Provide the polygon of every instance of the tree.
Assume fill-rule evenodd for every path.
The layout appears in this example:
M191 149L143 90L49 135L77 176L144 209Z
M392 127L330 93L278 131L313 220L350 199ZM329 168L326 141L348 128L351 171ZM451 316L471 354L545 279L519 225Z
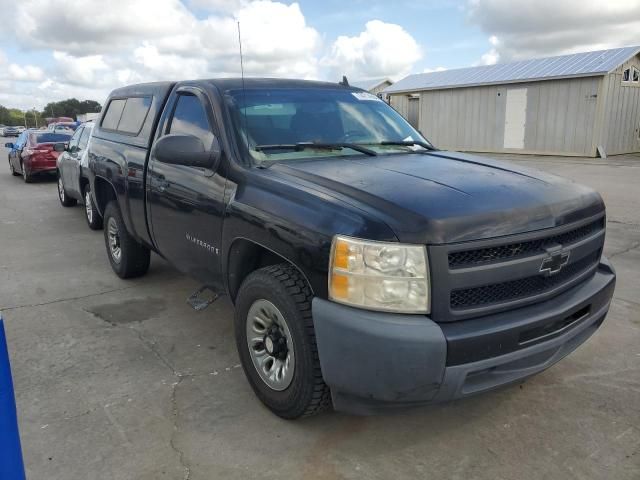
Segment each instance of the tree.
M0 106L0 124L12 126L24 125L24 114L21 110L12 108L7 108L1 105ZM31 124L35 124L33 113L31 113L29 119Z
M43 111L44 116L49 117L60 117L62 116L76 118L78 114L93 113L97 113L101 111L101 106L98 102L91 100L86 100L80 101L75 98L71 98L61 101L48 103L44 108Z

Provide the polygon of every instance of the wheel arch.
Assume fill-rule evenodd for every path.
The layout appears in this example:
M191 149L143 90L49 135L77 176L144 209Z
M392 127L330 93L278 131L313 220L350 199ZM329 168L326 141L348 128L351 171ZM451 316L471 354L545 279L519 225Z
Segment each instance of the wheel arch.
M88 178L84 175L80 175L79 180L80 194L84 196L84 192L87 185L90 185L90 182Z
M97 210L98 210L101 216L104 216L104 211L107 205L111 201L117 201L117 196L115 188L112 183L102 177L96 176L93 183L94 192L93 193Z
M255 241L242 237L238 237L233 240L228 250L225 275L228 293L230 298L234 304L239 290L242 283L252 272L264 267L283 263L287 263L299 271L309 286L313 295L313 287L308 277L303 270L290 259L282 254L271 249L266 246Z

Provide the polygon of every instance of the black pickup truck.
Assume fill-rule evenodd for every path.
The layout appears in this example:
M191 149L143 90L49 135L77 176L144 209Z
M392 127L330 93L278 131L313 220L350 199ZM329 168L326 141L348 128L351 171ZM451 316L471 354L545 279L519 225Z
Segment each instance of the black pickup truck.
M256 395L276 414L289 419L312 414L329 407L362 414L459 398L515 382L548 368L586 341L604 321L614 291L615 273L602 253L605 235L605 206L595 191L551 175L467 154L438 150L385 102L366 92L342 84L274 79L220 79L134 85L113 91L95 128L89 151L91 193L104 222L105 241L111 267L122 278L143 275L148 269L152 250L220 296L225 293L235 305L235 337L243 369ZM195 294L191 303L199 309L211 301Z

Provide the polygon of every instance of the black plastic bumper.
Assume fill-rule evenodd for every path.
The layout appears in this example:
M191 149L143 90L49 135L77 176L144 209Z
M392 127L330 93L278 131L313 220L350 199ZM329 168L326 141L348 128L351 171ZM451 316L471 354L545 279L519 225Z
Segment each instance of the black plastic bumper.
M313 300L313 316L321 366L325 381L331 388L334 406L338 410L359 414L369 414L390 408L405 407L461 398L515 382L546 369L567 355L590 337L603 321L608 311L615 284L615 274L608 261L604 258L591 279L546 302L486 317L441 325L424 316L382 313L352 308L317 298Z

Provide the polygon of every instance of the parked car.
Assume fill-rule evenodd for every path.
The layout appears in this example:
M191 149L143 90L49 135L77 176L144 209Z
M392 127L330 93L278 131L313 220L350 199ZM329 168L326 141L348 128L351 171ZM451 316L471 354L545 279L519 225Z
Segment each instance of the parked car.
M52 123L47 126L47 130L51 132L66 133L73 132L77 129L78 125L76 122L55 122L57 123Z
M613 293L616 273L602 253L605 234L605 205L596 191L552 175L469 154L437 150L399 114L376 96L343 84L267 79L225 79L137 85L114 90L108 99L89 146L90 181L96 207L103 214L106 254L115 273L122 278L141 276L148 270L152 250L218 294L227 294L235 306L235 338L243 369L255 393L274 413L288 419L313 414L332 404L338 410L360 413L460 398L519 381L550 367L588 339L604 321ZM196 292L188 302L199 310L212 301Z
M94 123L88 122L79 126L68 143L58 143L54 146L54 150L61 153L57 159L58 183L58 194L60 202L64 207L74 206L79 201L84 203L87 222L91 229L96 230L102 228L102 218L96 208L91 196L91 191L87 173L88 165L88 148Z
M35 175L45 173L54 173L57 171L56 166L56 160L59 153L55 151L53 147L56 143L69 141L72 135L35 130L27 130L19 135L15 143L5 143L5 147L11 149L8 155L9 159L9 165L11 173L16 176L22 175L25 182L30 183Z
M5 126L2 132L2 136L7 137L15 137L19 136L21 132L20 133L19 127L11 126Z

